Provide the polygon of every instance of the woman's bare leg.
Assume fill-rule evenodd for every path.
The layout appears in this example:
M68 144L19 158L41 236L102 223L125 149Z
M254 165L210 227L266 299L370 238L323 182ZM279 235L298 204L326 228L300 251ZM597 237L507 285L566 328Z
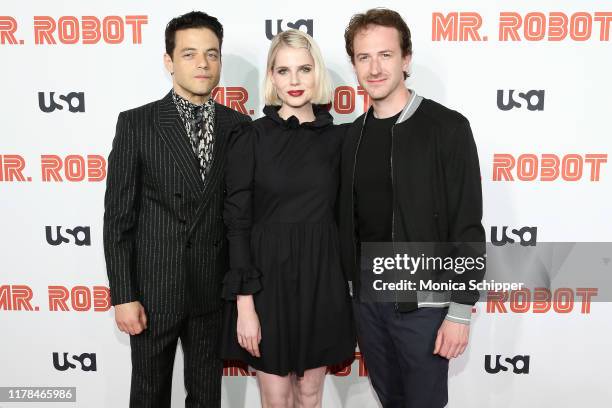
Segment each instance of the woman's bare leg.
M296 377L294 384L295 392L295 408L320 408L322 404L323 385L324 385L326 371L327 367L323 366L314 369L306 370L303 377Z
M261 398L261 403L263 408L294 408L293 399L292 379L290 375L284 376L280 376L273 374L269 374L258 370L256 374L259 385Z

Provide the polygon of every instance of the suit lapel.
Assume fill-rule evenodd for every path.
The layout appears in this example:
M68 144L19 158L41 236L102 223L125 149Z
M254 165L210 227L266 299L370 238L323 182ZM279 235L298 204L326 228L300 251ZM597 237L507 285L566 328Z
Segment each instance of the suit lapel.
M226 139L225 134L226 128L225 123L225 117L222 110L219 107L218 103L215 103L215 118L214 131L213 162L205 181L204 190L204 199L206 199L214 185L216 185L222 175L223 169L223 160L225 141Z
M190 187L198 196L201 196L204 186L200 173L199 164L190 144L183 124L181 120L172 98L172 92L170 92L158 103L158 111L156 124L159 134L166 144L180 171Z
M191 227L189 233L191 234L205 210L210 199L218 187L218 183L223 182L224 165L225 161L225 148L227 137L228 127L231 126L228 122L225 112L221 109L219 104L215 102L215 117L214 132L213 163L207 175L200 203L194 218L194 222Z

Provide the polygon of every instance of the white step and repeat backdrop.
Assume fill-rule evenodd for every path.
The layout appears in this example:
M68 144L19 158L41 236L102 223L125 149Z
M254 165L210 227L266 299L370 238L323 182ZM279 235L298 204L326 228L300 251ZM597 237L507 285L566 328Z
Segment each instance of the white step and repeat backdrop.
M109 300L102 246L102 222L107 160L118 112L161 98L172 86L162 64L165 25L172 17L197 8L216 16L224 23L223 73L216 100L257 119L262 113L261 85L270 37L292 25L312 34L322 49L336 88L332 111L338 123L354 120L368 106L344 50L343 31L352 14L379 5L399 10L412 30L414 50L410 88L461 112L470 119L480 154L485 210L484 222L489 239L500 240L505 226L507 238L543 241L612 241L612 165L607 158L612 149L610 126L612 85L612 1L353 1L265 2L243 1L24 1L4 0L0 6L0 305L0 387L77 387L76 402L54 403L58 407L122 407L128 404L131 365L128 338L116 329ZM573 286L573 308L556 307L559 299L544 314L506 302L502 308L484 300L475 307L468 351L450 364L450 407L608 407L612 398L610 382L612 320L610 303L587 301ZM378 407L358 352L354 364L327 377L323 405L331 407ZM223 383L224 407L259 407L256 380L249 369L226 368ZM172 406L183 406L182 357L177 353ZM42 403L0 402L0 407L38 406ZM602 270L612 273L608 257Z

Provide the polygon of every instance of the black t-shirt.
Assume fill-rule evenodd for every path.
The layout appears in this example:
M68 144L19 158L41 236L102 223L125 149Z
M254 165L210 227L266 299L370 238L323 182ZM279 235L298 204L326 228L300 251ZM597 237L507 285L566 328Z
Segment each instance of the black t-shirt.
M360 144L356 162L355 181L356 208L359 237L361 242L392 242L392 234L393 191L391 173L391 129L402 111L391 117L377 120L373 115L367 119Z

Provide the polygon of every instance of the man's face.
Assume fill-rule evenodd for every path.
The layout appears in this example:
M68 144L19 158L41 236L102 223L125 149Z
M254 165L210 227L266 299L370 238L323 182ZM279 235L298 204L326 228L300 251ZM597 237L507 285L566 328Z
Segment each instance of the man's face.
M192 28L176 31L175 36L175 48L171 59L167 53L164 57L166 68L173 73L173 83L175 91L181 96L195 103L200 103L207 99L220 80L221 64L221 57L219 41L213 31L207 28Z
M395 92L405 87L404 80L404 71L407 71L410 60L410 55L402 56L399 33L396 28L375 25L371 25L355 34L353 43L354 57L353 62L358 81L370 96L373 101L378 101L386 99Z

